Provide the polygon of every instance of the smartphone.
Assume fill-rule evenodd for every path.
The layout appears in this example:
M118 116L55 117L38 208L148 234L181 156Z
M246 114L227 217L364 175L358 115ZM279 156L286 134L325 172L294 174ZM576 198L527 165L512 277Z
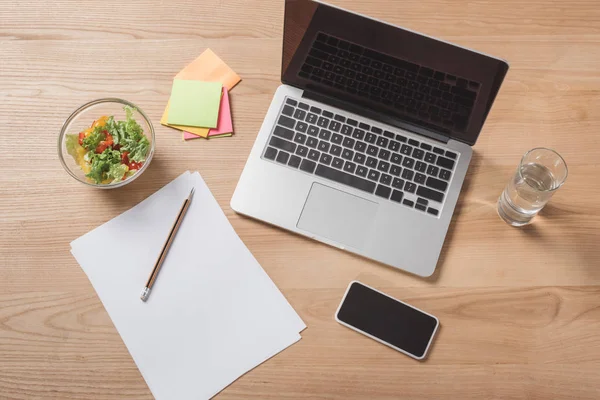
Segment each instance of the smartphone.
M339 323L367 336L398 351L418 360L424 359L439 325L439 321L436 317L391 297L358 281L353 281L349 285L336 313L335 318Z

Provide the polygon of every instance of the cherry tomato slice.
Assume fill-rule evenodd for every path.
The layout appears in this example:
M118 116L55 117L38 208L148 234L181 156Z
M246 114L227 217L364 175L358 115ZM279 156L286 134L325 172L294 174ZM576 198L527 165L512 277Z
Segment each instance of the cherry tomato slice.
M83 131L79 133L79 141L78 139L79 145L83 145L83 140L85 137L85 132Z
M130 170L139 170L142 166L143 163L141 162L133 162L133 161L128 164Z
M125 151L121 154L121 160L122 164L129 164L129 161L128 156L129 152Z

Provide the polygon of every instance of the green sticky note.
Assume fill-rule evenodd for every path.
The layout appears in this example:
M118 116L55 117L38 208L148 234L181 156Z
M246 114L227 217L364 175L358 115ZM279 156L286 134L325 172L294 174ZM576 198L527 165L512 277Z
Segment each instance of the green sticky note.
M172 88L168 118L168 123L172 124L197 127L216 128L218 119L220 101L222 89L222 83L218 82L207 82L192 80L183 80L175 79Z

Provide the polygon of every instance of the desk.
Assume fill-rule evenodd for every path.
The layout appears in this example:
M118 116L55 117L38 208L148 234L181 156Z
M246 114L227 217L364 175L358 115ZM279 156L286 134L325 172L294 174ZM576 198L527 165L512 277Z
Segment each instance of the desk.
M512 67L481 135L435 275L424 280L237 215L228 207L231 196L279 80L283 3L276 0L169 1L67 0L52 2L0 2L0 392L2 399L148 399L152 396L85 275L69 252L69 242L138 203L185 170L199 170L242 239L308 325L300 342L239 379L219 395L219 399L599 399L600 395L600 14L597 2L580 0L567 2L506 0L501 2L453 1L333 0L335 4L509 60ZM151 118L157 131L157 152L147 172L129 186L115 191L94 191L76 182L63 171L56 154L56 137L65 118L77 107L90 99L118 96L139 104ZM243 77L243 82L231 92L236 137L183 143L179 134L159 124L174 74L209 46ZM426 362L419 363L335 323L332 317L346 286L355 278L438 316L442 327ZM520 229L508 227L496 216L495 201L526 150L540 145L554 148L568 161L570 177L533 225Z

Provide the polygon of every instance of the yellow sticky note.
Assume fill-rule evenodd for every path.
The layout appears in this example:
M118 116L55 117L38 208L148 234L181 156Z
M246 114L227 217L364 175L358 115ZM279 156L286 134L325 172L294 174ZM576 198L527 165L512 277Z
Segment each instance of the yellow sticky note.
M176 79L199 80L217 82L221 82L229 91L242 79L210 49L206 49L202 54L191 63L179 72L175 77ZM190 127L168 124L168 113L170 105L170 99L161 118L161 124L167 126L177 129L187 131L205 138L208 136L209 128L204 128Z

